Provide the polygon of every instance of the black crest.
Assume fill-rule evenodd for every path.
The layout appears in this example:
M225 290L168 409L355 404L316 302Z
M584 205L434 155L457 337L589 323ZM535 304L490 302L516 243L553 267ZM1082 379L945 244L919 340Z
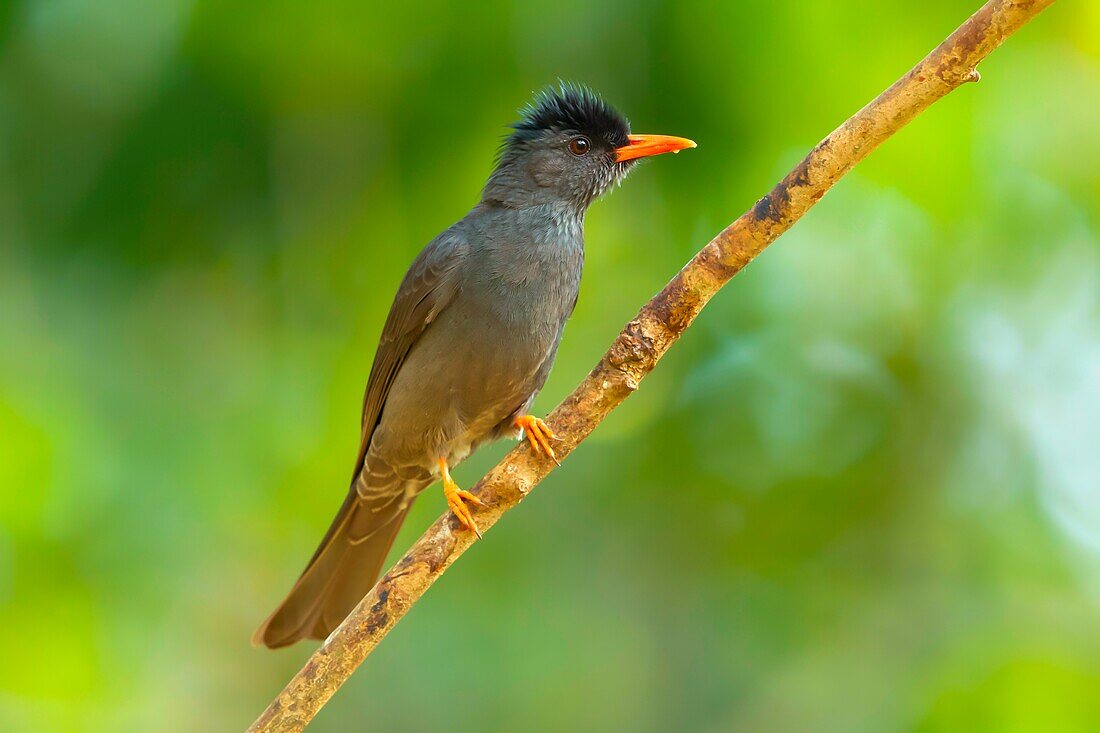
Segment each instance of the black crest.
M522 143L537 138L543 131L575 131L596 140L605 141L611 147L626 145L630 128L628 120L598 95L584 86L562 82L558 87L551 87L537 94L532 102L521 111L522 119L513 125L514 131L509 138L508 143Z

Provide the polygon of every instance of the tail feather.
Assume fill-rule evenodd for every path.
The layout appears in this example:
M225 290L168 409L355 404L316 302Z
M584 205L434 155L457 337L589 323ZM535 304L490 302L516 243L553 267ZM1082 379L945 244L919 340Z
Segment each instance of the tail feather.
M353 488L348 496L310 562L283 602L263 623L252 637L252 644L274 649L292 644L301 639L325 639L374 585L382 569L384 561L411 504L399 506L395 496L394 508L388 511L375 512L361 501Z

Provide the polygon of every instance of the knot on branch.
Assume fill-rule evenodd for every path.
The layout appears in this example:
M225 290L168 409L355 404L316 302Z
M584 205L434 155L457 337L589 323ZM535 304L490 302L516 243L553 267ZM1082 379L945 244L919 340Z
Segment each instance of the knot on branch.
M632 390L637 388L637 375L647 370L655 359L654 339L647 331L640 319L635 319L626 325L608 352L606 363L627 378L625 386Z
M956 87L966 83L975 83L981 80L981 75L975 67L960 66L956 64L944 62L936 70L936 75L946 84L952 87Z
M386 625L389 620L389 616L387 603L390 595L390 589L387 584L386 586L380 586L378 590L378 601L371 606L370 612L366 620L366 628L368 633L375 633Z
M793 189L799 189L809 186L809 167L813 156L817 151L816 147L814 152L807 156L779 183L767 194L758 201L753 208L753 217L760 222L769 221L778 223L790 215L790 200ZM820 147L828 143L827 139L818 145Z

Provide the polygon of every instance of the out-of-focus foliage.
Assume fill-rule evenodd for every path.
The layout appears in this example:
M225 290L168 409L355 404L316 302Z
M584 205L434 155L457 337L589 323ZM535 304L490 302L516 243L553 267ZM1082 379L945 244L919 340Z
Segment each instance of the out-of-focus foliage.
M203 731L243 729L309 653L253 650L247 638L300 571L344 493L358 440L358 409L375 342L399 277L419 248L474 203L506 124L532 91L559 78L588 82L631 116L636 130L692 136L700 149L650 163L590 212L585 287L539 410L544 412L577 383L622 324L707 238L746 208L816 141L908 68L973 10L956 2L666 3L429 3L44 0L0 5L0 731ZM983 82L961 88L887 143L722 293L642 390L435 588L318 718L311 731L1086 731L1100 723L1100 4L1059 2L982 65ZM397 545L406 545L444 506L435 490L419 501ZM458 469L467 485L504 452L496 445Z

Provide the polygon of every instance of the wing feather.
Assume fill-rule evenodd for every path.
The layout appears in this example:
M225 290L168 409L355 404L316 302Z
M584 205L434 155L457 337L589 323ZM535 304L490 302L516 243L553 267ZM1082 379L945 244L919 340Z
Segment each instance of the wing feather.
M390 388L408 353L428 327L453 300L459 289L459 270L468 253L468 246L462 235L452 229L443 233L423 249L411 266L399 288L382 332L364 395L362 414L361 445L352 478L353 485L362 470L371 439L379 421Z

